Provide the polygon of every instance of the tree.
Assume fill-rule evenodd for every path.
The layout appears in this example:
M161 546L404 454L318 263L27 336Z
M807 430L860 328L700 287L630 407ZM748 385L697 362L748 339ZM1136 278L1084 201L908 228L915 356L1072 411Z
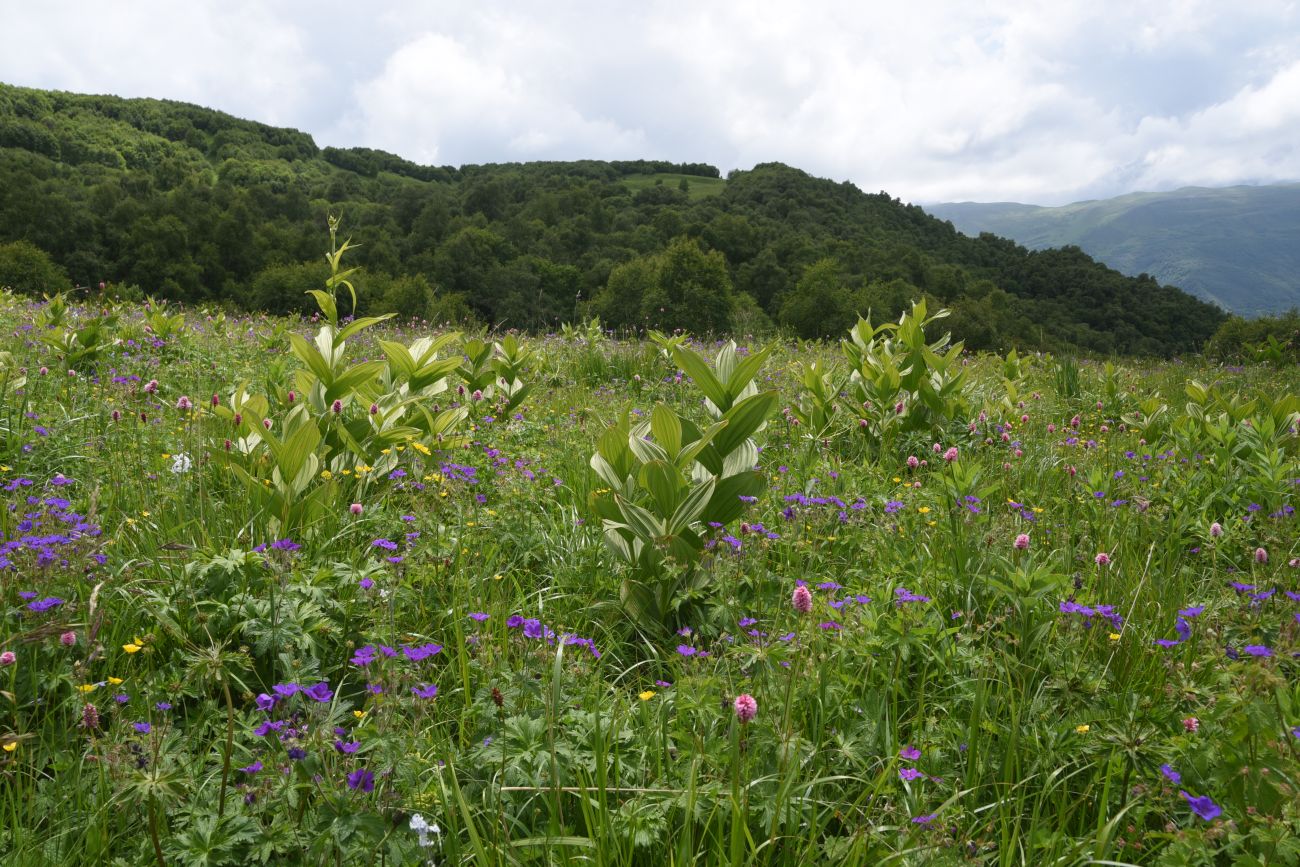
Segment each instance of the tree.
M66 290L72 286L67 274L61 267L54 263L45 251L25 240L20 240L0 245L0 287L32 295Z
M607 327L618 329L638 328L644 325L640 315L643 300L651 291L658 279L657 257L647 256L638 258L615 267L611 272L605 286L598 291L591 305L591 313L600 318Z
M793 292L787 295L780 309L779 320L782 325L793 330L800 337L806 339L835 337L842 334L856 323L857 312L853 297L843 283L839 264L835 259L825 258L808 267Z
M656 256L656 279L641 302L642 318L649 326L664 331L680 330L696 333L716 333L728 330L732 306L731 282L724 256L718 251L704 252L696 241L681 236L669 244L668 248Z

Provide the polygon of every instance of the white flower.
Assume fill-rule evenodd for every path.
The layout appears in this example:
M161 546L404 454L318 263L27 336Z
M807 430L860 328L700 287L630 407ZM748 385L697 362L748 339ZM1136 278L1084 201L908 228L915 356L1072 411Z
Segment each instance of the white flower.
M440 827L435 823L431 825L426 821L422 815L417 813L411 817L409 826L411 830L417 834L419 838L419 845L422 847L428 847L434 845L434 841L428 839L428 834L440 835Z
M171 468L171 472L175 474L181 474L189 472L191 470L193 463L189 455L185 453L179 453L174 456Z

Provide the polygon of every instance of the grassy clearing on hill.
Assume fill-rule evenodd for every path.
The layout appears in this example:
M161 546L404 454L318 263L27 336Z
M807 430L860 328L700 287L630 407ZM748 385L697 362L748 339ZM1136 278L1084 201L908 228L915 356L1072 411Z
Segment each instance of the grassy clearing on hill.
M726 179L673 173L630 174L619 180L635 193L640 190L661 184L673 190L679 189L680 182L684 180L688 183L688 196L690 201L696 201L720 194L726 187Z
M0 297L0 860L7 864L496 863L672 864L953 863L1283 864L1299 859L1300 551L1294 507L1300 480L1293 371L936 354L918 347L920 319L837 345L755 346L612 340L594 327L540 339L427 342L418 323L238 318L172 309L37 304Z

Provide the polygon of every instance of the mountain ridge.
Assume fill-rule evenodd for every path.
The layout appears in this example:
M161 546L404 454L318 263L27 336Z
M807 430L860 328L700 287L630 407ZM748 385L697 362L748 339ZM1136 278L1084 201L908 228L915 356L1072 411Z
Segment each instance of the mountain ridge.
M983 203L973 202L937 203L923 206L928 213L948 221L965 234L976 235L984 231L1011 238L1034 250L1073 244L1120 271L1132 275L1148 273L1163 282L1170 282L1236 313L1249 316L1278 313L1300 304L1300 182L1285 183L1220 187L1189 186L1165 192L1134 192L1106 199L1091 199L1060 206L1045 206L1008 202Z

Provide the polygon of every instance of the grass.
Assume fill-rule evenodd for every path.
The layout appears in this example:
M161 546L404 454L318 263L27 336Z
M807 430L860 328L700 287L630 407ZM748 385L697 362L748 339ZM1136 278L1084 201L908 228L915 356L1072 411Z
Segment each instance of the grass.
M688 185L688 196L690 201L696 201L720 194L725 189L726 179L669 173L652 173L648 174L629 174L620 180L634 193L642 189L661 184L674 190L678 189L684 179Z
M606 486L587 463L621 407L644 419L658 403L704 425L700 388L648 343L530 338L529 397L505 413L498 394L457 396L455 372L428 405L464 401L463 444L409 433L359 456L330 444L342 423L401 420L373 382L319 409L291 357L286 333L315 331L309 323L186 311L184 327L165 341L150 337L140 308L121 308L97 357L70 375L59 352L41 338L47 307L0 297L0 502L0 650L15 656L0 672L0 860L7 864L473 863L478 864L1189 864L1294 863L1300 856L1299 544L1293 507L1300 477L1292 371L1141 362L1118 365L970 356L961 412L941 431L899 429L884 447L863 434L847 401L828 430L809 432L778 411L755 436L766 489L736 522L710 529L698 567L667 567L660 580L683 579L680 605L662 628L630 619L618 602L627 567L609 551L591 499ZM320 506L275 526L256 489L280 485L265 447L251 448L244 482L223 456L258 426L247 405L236 424L231 399L241 382L267 398L266 417L286 439L302 406L326 434L299 498L319 490ZM798 384L809 347L774 346L757 380L790 407L808 399ZM340 365L383 356L380 338L409 344L420 334L391 320L350 337ZM815 602L806 616L790 605L797 582L806 582ZM741 693L755 697L758 715L744 723L733 709ZM99 308L71 308L62 327L85 325ZM840 365L836 346L811 350ZM1189 402L1188 379L1207 384ZM1139 408L1152 395L1166 412Z

